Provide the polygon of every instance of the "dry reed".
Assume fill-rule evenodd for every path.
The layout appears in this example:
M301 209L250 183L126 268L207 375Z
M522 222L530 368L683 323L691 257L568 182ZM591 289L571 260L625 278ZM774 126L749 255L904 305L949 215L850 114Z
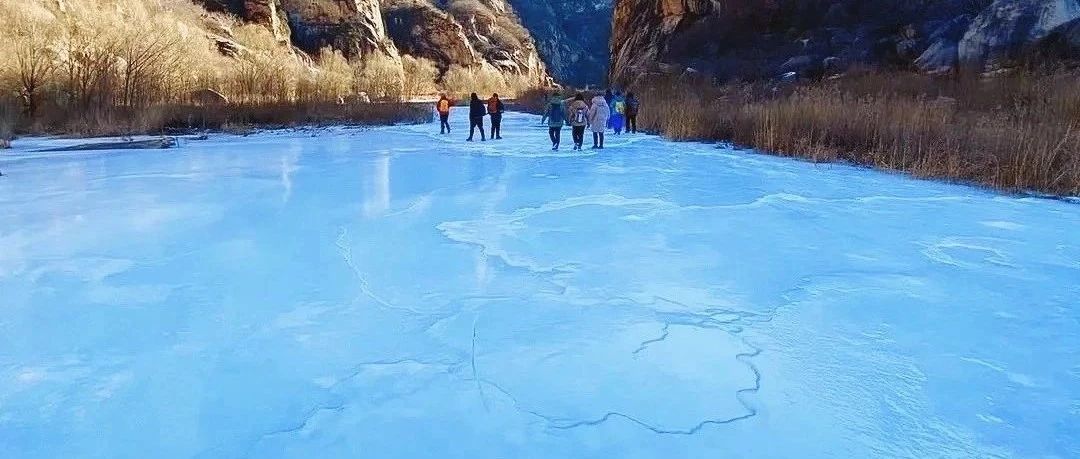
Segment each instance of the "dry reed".
M993 78L864 73L838 79L786 87L759 85L715 86L706 81L672 79L653 82L637 89L644 103L639 122L644 128L678 140L722 140L756 148L762 151L820 161L845 161L911 173L917 176L972 182L1012 191L1037 191L1063 195L1080 195L1080 77L1061 71L1049 73L1020 72Z

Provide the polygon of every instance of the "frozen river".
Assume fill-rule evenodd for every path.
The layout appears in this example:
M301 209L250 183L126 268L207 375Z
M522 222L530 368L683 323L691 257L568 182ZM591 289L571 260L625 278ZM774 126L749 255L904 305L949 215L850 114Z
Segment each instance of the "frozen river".
M166 151L34 153L30 150L71 141L25 139L0 159L0 354L0 458L47 458L1077 458L1080 449L1080 204L1023 198L839 165L820 165L647 136L611 137L603 153L551 152L536 117L509 115L503 141L464 143L464 114L457 111L453 136L439 136L437 125L213 136Z

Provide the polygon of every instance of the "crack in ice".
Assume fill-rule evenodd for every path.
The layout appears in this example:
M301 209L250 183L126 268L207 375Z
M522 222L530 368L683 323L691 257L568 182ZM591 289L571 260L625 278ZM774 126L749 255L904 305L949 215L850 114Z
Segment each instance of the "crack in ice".
M345 376L337 379L331 384L322 390L333 395L334 390L343 384L353 380L359 376L368 368L374 366L395 366L409 363L428 367L433 366L443 366L447 368L442 373L452 373L456 367L464 362L429 362L411 358L403 358L391 360L378 360L358 363L354 365ZM269 437L293 434L301 431L310 424L315 417L324 412L332 412L339 413L345 410L348 401L342 401L335 403L322 403L304 413L298 422L292 425L263 433L259 436L262 440Z
M656 426L630 415L616 411L608 412L599 418L591 420L581 420L560 424L559 421L568 421L545 416L555 429L568 430L581 427L596 426L604 423L614 418L621 418L636 424L657 434L672 435L693 435L711 425L725 425L753 418L758 414L758 410L748 402L745 395L760 392L762 381L762 376L759 369L750 359L759 355L763 351L742 338L743 343L752 348L752 351L736 354L735 358L747 366L754 375L754 382L753 386L737 390L735 394L737 401L748 411L742 415L726 418L704 420L688 429L666 429Z
M311 423L316 416L323 412L332 412L339 413L345 410L344 402L339 404L327 405L317 407L307 412L298 423L293 426L266 432L259 437L263 439L276 436L288 435L297 433L303 430Z
M665 322L665 323L662 329L662 333L659 337L647 340L642 342L638 348L632 352L636 359L638 354L646 350L649 345L660 342L664 341L669 335L670 323Z
M479 315L474 318L472 331L471 352L470 361L473 379L475 380L485 411L490 411L488 405L486 397L478 373L476 362L477 325Z
M568 430L601 425L613 419L623 419L659 435L682 435L687 436L696 434L706 427L731 424L753 418L759 413L758 409L751 404L748 396L759 392L762 386L763 375L752 359L760 355L764 350L749 342L744 336L738 336L739 340L752 350L735 354L735 359L747 367L753 375L753 385L735 391L735 399L745 410L745 414L724 418L706 419L686 429L671 429L658 426L636 417L617 411L610 411L597 418L591 419L576 419L561 418L545 414L539 411L523 407L521 402L508 390L499 384L491 380L480 378L474 364L473 375L479 385L487 384L506 396L517 410L542 419L551 429ZM636 356L651 344L663 341L669 336L671 323L665 321L662 336L645 341L632 353ZM741 330L732 333L738 335L743 331ZM758 314L748 314L749 318Z
M354 301L364 296L368 297L384 308L397 311L406 312L419 315L431 315L428 313L409 308L395 305L375 294L359 269L354 262L352 256L352 251L348 244L347 229L343 226L335 244L339 249L346 265L349 267L358 281L361 292Z

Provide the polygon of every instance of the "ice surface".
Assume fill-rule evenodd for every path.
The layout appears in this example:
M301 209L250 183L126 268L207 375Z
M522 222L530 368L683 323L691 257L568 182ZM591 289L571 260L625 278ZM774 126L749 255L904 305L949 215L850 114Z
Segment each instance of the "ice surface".
M398 458L659 458L1080 457L1080 205L1060 201L1014 197L840 165L816 165L701 144L674 144L647 135L611 137L602 153L551 152L536 116L507 115L505 141L464 143L464 113L456 112L453 136L439 136L435 125L261 133L250 137L214 136L167 151L32 153L67 141L46 139L20 141L0 158L0 458Z

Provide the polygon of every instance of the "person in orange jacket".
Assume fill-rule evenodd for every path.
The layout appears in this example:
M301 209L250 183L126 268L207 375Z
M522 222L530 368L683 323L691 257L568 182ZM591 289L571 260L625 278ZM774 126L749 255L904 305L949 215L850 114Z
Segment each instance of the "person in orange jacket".
M504 110L504 106L497 93L487 100L487 110L491 120L491 131L490 138L494 140L497 139L502 139L501 134L501 121Z
M440 99L436 105L436 109L439 115L441 124L440 125L440 134L450 134L449 116L452 103L446 95L442 94Z

